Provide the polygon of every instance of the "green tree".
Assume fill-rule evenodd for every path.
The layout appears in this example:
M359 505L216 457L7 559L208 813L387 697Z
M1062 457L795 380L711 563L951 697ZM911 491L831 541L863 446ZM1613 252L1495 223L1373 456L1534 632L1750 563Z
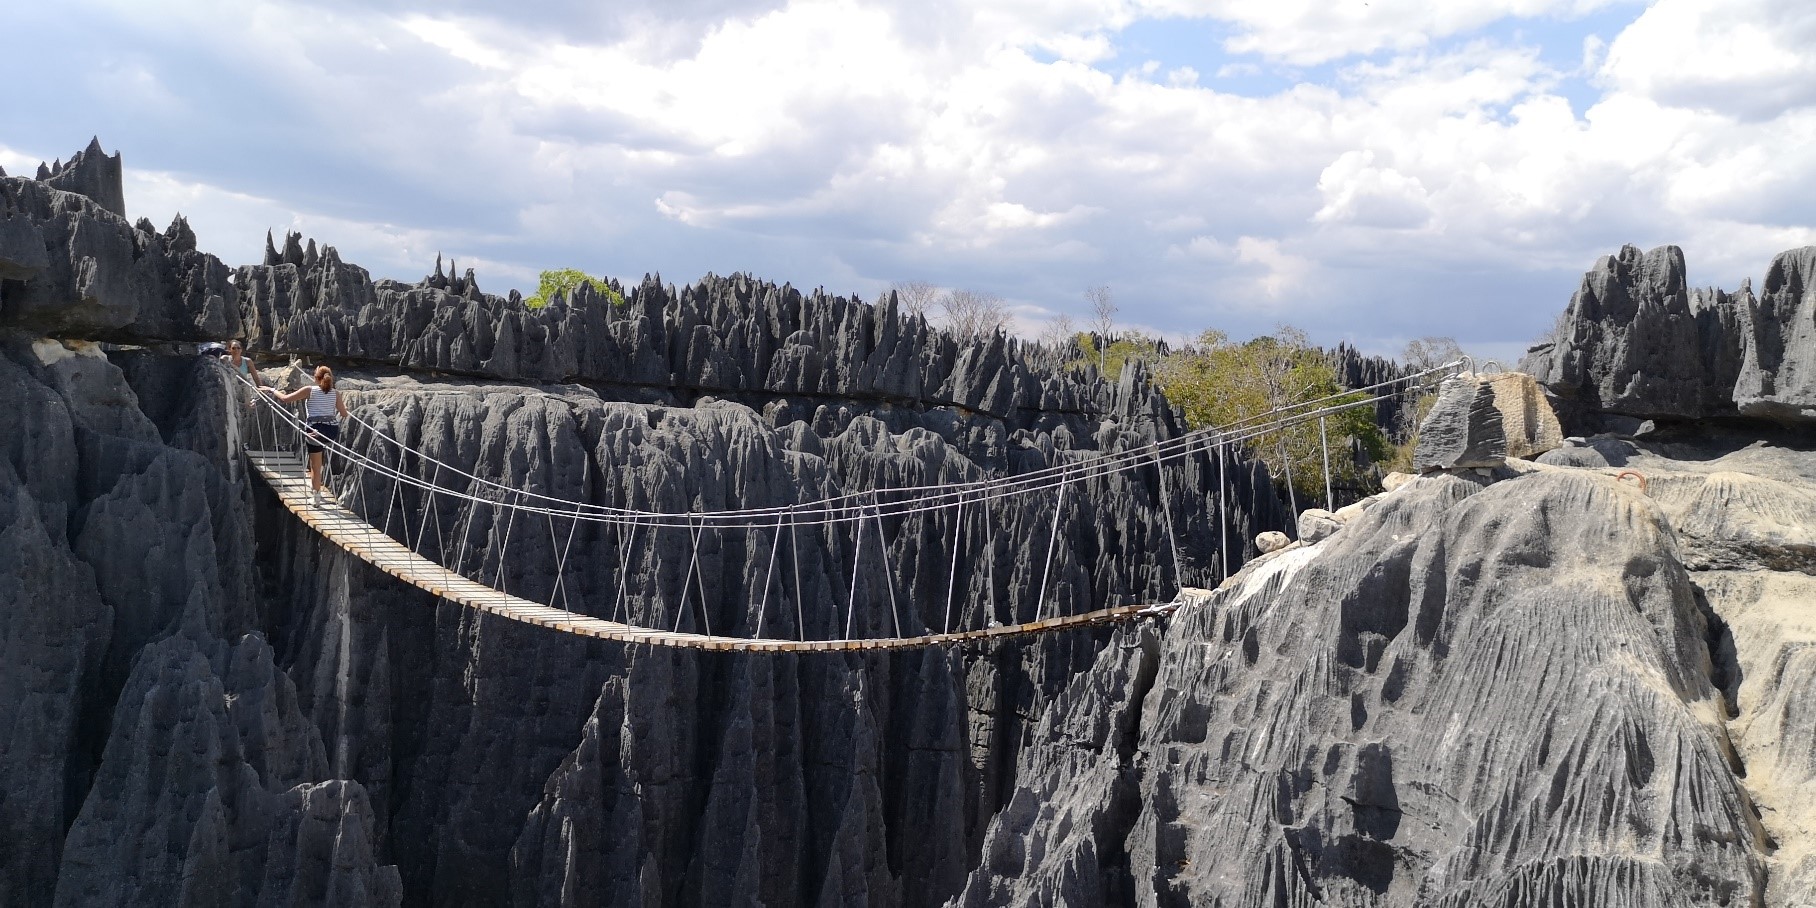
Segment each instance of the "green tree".
M1098 366L1102 375L1112 383L1119 381L1122 370L1131 361L1143 362L1158 370L1164 358L1157 340L1140 332L1131 331L1123 333L1099 349L1098 339L1109 336L1088 332L1076 334L1076 344L1082 357L1071 365L1081 368L1087 364Z
M1324 353L1310 345L1303 331L1284 325L1271 334L1236 344L1220 331L1206 331L1191 345L1163 359L1158 370L1161 386L1169 401L1182 409L1191 427L1219 426L1245 433L1244 424L1261 431L1246 444L1278 480L1289 482L1302 506L1323 502L1325 488L1323 472L1324 446L1317 418L1290 427L1261 429L1272 410L1332 397L1299 413L1365 400L1363 393L1344 393L1334 364ZM1350 454L1357 447L1370 462L1386 456L1389 447L1374 418L1375 408L1364 404L1325 416L1333 487L1364 488L1372 479Z
M541 271L538 292L524 301L530 308L542 308L559 296L571 298L571 294L582 285L589 286L612 305L621 305L624 301L622 296L603 278L591 276L577 269L561 269Z

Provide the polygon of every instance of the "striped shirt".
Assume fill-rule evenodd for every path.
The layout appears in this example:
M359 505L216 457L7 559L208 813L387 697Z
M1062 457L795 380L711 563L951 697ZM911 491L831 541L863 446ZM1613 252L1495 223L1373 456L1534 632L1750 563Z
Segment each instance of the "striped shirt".
M317 385L309 388L310 394L305 400L305 421L310 422L337 422L338 391L332 390L325 391Z

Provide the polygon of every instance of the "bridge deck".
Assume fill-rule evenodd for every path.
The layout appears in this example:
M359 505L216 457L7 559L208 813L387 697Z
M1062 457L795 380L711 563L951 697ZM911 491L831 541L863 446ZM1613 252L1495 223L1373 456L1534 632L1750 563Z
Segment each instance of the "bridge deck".
M568 633L623 642L721 651L810 652L904 649L1017 637L1165 615L1175 604L1121 606L1081 614L977 630L899 638L872 638L798 641L781 639L726 637L649 629L561 610L510 595L474 581L419 555L329 498L322 507L312 505L305 465L293 453L248 451L251 462L286 507L317 532L350 553L409 584L459 604L510 619Z

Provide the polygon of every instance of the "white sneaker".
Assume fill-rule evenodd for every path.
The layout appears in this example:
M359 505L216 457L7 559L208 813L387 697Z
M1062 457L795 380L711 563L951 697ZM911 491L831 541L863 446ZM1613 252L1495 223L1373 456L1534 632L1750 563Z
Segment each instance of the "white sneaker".
M323 499L321 491L322 490L316 489L312 491L312 504L317 507L323 506Z

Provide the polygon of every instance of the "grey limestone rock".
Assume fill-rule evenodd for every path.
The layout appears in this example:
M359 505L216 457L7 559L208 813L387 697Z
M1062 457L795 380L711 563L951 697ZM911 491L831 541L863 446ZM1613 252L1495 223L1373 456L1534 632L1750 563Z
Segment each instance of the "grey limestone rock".
M12 212L8 217L0 218L0 279L17 280L29 279L49 266L49 258L41 233L28 217Z
M92 570L69 552L60 527L46 526L31 492L21 484L7 460L0 460L0 649L0 729L0 775L5 791L0 807L0 904L48 904L55 887L65 829L74 819L81 800L66 789L68 779L83 769L77 753L83 709L96 687L100 659L107 647L113 615L96 591Z
M1801 424L1816 417L1816 294L1809 281L1816 268L1816 246L1778 254L1767 271L1763 292L1756 298L1749 281L1736 292L1687 289L1681 252L1674 246L1643 253L1626 246L1617 255L1602 258L1587 275L1565 314L1563 337L1555 343L1534 348L1522 365L1555 394L1565 423L1586 429L1613 428L1608 419L1690 420L1742 416Z
M1777 255L1769 268L1756 306L1750 310L1751 324L1743 327L1744 363L1732 393L1742 414L1789 422L1816 421L1816 247L1804 247Z
M1092 842L1126 850L1135 877L1132 904L1516 905L1543 900L1628 906L1744 903L1764 897L1769 844L1733 766L1710 675L1709 620L1672 545L1664 511L1637 492L1595 475L1537 472L1485 487L1446 474L1424 478L1383 499L1325 545L1289 551L1252 567L1206 604L1177 615L1162 641L1151 686L1124 683L1099 710L1141 710L1133 757L1091 748L1065 773L1043 770L1073 745L1036 741L1022 753L1018 789L1037 798L1052 782L1132 766L1141 809L1131 823L1109 805L1086 802L1063 822L1032 825L1002 813L990 836L1018 835L1020 862L984 865L968 886L1012 902L1053 902L1051 879L1065 879L1068 892L1104 891L1116 877L1077 856Z
M238 335L240 328L238 296L227 269L218 259L196 250L194 234L180 217L162 234L137 228L99 201L60 189L55 177L47 181L0 177L0 263L0 272L10 278L0 285L0 325L63 337L131 343L212 340Z
M264 263L239 269L236 284L253 346L270 352L376 362L479 378L540 382L573 382L736 397L759 408L780 395L926 408L951 405L1031 429L1041 419L1086 434L1086 413L1169 421L1173 418L1145 375L1126 376L1118 387L1070 370L1044 366L1039 349L1000 333L974 343L961 341L898 312L891 296L875 306L817 291L809 293L735 274L676 288L654 277L604 295L588 287L533 310L519 300L480 293L470 277L451 280L440 271L414 284L372 279L363 269L343 262L332 246L312 255L292 233L280 249L270 241Z
M121 695L107 747L89 795L68 836L56 893L56 905L281 904L308 899L310 888L328 895L320 903L394 906L401 895L394 869L379 866L365 830L372 825L363 790L351 783L291 785L298 776L322 772L321 745L298 711L287 678L269 668L270 650L253 637L230 649L199 627L199 608L184 629L143 648ZM326 861L315 857L325 844L333 853ZM246 761L248 752L261 755L261 767Z
M1482 382L1493 390L1495 406L1500 416L1508 456L1529 460L1560 446L1562 442L1561 426L1543 390L1530 375L1516 371L1482 376Z
M1337 532L1344 525L1331 512L1320 508L1311 508L1301 512L1297 521L1298 539L1308 545L1322 540Z
M1472 375L1447 378L1440 387L1436 401L1420 428L1414 454L1414 468L1421 472L1437 469L1498 466L1507 456L1507 441L1501 414L1495 403L1495 393L1492 386Z
M1149 869L1131 864L1124 837L1139 808L1139 723L1142 703L1153 683L1161 645L1159 635L1149 626L1120 629L1095 665L1072 682L1043 714L1020 758L1017 789L992 821L979 863L954 906L1131 904Z
M84 150L73 155L67 163L59 162L52 166L40 165L39 179L54 189L87 197L106 210L122 218L126 216L123 188L123 169L120 153L106 156L96 136Z
M1731 390L1741 370L1742 337L1738 328L1752 304L1749 293L1738 298L1715 292L1694 294L1687 288L1683 255L1676 246L1665 246L1643 253L1628 245L1612 256L1603 256L1585 276L1565 315L1565 335L1555 348L1530 358L1521 366L1558 395L1567 408L1648 418L1700 418L1734 413Z

